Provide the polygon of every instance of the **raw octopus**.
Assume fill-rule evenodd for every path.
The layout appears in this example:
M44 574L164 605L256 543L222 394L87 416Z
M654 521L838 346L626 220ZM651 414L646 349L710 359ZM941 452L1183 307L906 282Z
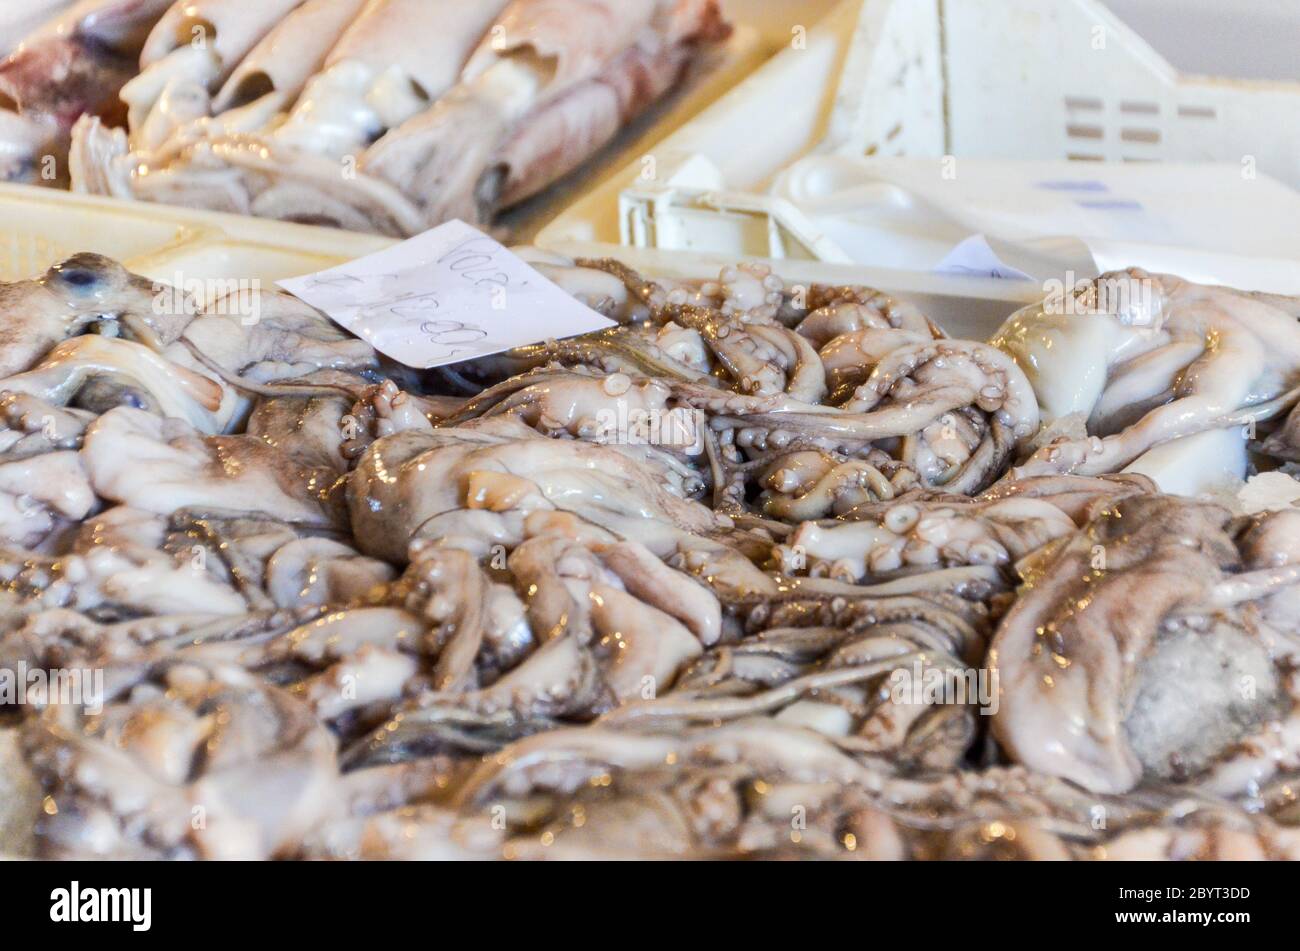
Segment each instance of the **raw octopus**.
M100 256L79 254L36 280L0 286L0 670L101 677L91 696L55 693L0 709L0 852L56 858L839 858L918 859L1300 858L1300 680L1300 514L1285 506L1249 513L1161 491L1152 473L1108 471L1170 434L1121 409L1111 387L1191 400L1151 382L1180 361L1153 356L1147 373L1117 360L1103 322L1091 401L1062 404L1032 346L1043 316L1020 315L995 345L949 338L913 306L866 287L791 288L764 268L742 263L707 281L652 281L617 263L521 251L553 280L618 326L422 373L398 366L291 296L262 292L253 323L232 307L158 306L179 299ZM1239 429L1238 408L1278 407L1256 434L1254 464L1289 482L1297 423L1282 416L1300 359L1250 341L1289 340L1282 320L1249 324L1235 358L1250 391L1195 426ZM1160 278L1163 345L1192 360L1193 326L1227 329L1298 306ZM309 77L232 70L230 101ZM147 55L165 64L181 47L157 39ZM1078 452L1059 420L1082 415ZM558 75L594 67L561 57ZM324 15L308 1L294 15Z
M1294 610L1300 590L1300 511L1282 511L1236 522L1219 506L1172 497L1130 497L1097 513L1085 530L1037 551L1023 571L1033 584L1008 613L990 651L989 666L998 672L1003 697L992 727L1004 747L1020 762L1099 792L1124 793L1148 777L1226 796L1253 797L1272 780L1299 766L1300 683L1295 674L1300 631Z
M1226 478L1243 478L1247 465L1246 441L1255 438L1256 428L1285 414L1300 401L1300 310L1293 299L1200 285L1171 276L1131 270L1106 274L1011 316L992 342L1015 358L1033 378L1047 422L1060 426L1059 434L1036 452L1018 471L1025 475L1071 472L1087 475L1123 471L1143 472L1187 494L1195 494ZM1219 459L1217 466L1206 467L1206 457Z

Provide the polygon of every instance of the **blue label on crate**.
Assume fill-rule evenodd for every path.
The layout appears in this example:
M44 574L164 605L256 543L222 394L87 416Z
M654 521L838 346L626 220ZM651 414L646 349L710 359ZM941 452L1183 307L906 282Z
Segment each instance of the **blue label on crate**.
M1106 211L1140 211L1144 208L1140 202L1129 199L1109 199L1105 200L1095 199L1093 200L1078 200L1077 204L1087 209Z

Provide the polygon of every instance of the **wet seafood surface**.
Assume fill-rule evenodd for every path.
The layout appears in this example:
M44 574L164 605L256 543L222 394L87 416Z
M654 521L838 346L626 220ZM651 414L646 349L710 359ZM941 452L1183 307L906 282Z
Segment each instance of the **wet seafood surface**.
M77 3L42 0L22 13L0 16L0 180L69 186L76 191L399 235L414 234L455 217L485 223L575 171L675 87L730 31L715 0L83 0Z
M991 343L951 339L913 306L865 287L789 287L767 270L742 264L707 282L650 281L615 261L573 261L529 249L520 252L567 291L618 322L613 329L424 372L396 365L291 296L259 291L254 321L219 303L201 309L97 255L76 255L38 279L0 287L0 669L30 689L0 698L0 852L56 858L1300 858L1300 517L1286 492L1170 494L1135 462L1187 439L1228 432L1270 486L1295 483L1298 303L1132 272L1161 318L1149 328L1117 308L1061 317L1045 304L1015 315ZM1062 336L1093 362L1073 385L1050 365ZM1219 472L1217 453L1182 446L1183 468ZM153 37L145 54L161 64L175 51ZM475 69L499 69L504 51L488 50ZM586 67L559 55L556 76Z

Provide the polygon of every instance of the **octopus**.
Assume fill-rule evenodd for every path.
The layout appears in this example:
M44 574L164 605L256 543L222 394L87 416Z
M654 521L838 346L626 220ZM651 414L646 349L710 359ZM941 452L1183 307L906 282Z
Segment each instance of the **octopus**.
M1147 781L1169 781L1224 796L1249 796L1267 781L1296 768L1296 625L1288 609L1295 602L1297 514L1286 510L1238 523L1221 507L1170 497L1129 498L1100 512L1081 533L1062 539L1037 553L1023 571L1032 588L1016 601L993 640L988 661L999 677L1002 703L993 723L995 736L1018 762L1099 792L1124 793Z
M93 329L107 337L122 336L137 342L156 342L187 320L186 315L172 313L157 304L168 299L152 281L130 274L117 263L97 254L78 254L50 268L41 278L0 286L0 311L5 315L0 323L0 374L7 378L32 368L58 344Z
M1198 284L1135 269L1105 274L1062 297L1053 297L1014 314L993 339L993 344L1014 357L1030 376L1047 422L1073 418L1087 428L1083 434L1052 437L1017 470L1022 475L1069 472L1088 475L1143 470L1174 490L1195 493L1227 476L1241 478L1246 472L1245 441L1254 436L1254 427L1282 416L1300 400L1296 370L1300 352L1300 331L1293 301ZM1199 479L1179 470L1200 470Z
M1160 337L1142 371L1136 317L1095 318L1089 399L1074 400L1033 352L1043 316L1022 315L993 343L950 338L913 305L866 286L793 288L762 265L740 262L708 280L652 280L615 261L573 260L533 249L522 252L562 288L610 317L614 327L424 372L400 367L290 295L266 292L249 301L196 303L93 255L77 255L38 279L0 287L0 671L43 671L60 689L0 707L0 849L35 858L156 859L1269 859L1300 858L1300 655L1300 498L1286 391L1300 361L1263 345L1300 304L1159 278ZM403 3L331 4L306 0L283 17L210 3L166 20L145 47L155 91L132 86L150 134L201 137L203 116L168 133L187 83L200 82L206 110L253 108L353 75L359 95L455 97L451 65L368 59ZM1131 407L1119 395L1192 353L1193 325L1220 335L1183 369L1242 353L1249 392L1227 402L1261 415L1250 458L1275 491L1201 497L1171 493L1159 472L1118 460L1173 444L1127 434L1152 412L1196 396L1180 382ZM554 48L558 106L603 69L540 31L537 50ZM482 76L518 78L537 64L512 46L475 56ZM1070 434L1128 447L1098 471L1070 463ZM287 22L342 34L350 50L335 61L328 39L280 30ZM217 46L196 58L175 31L216 28ZM279 70L271 49L309 43L313 63ZM478 11L527 23L538 5L521 2ZM356 112L363 136L382 133L372 115Z
M23 726L21 742L34 777L57 810L46 810L37 829L46 856L87 859L103 857L253 859L281 856L313 826L339 810L335 740L296 698L238 668L202 665L192 662L163 663L144 671L97 713L55 706Z
M1083 515L1129 496L1154 492L1154 485L1142 476L1096 479L1084 488L1057 477L1041 477L1003 485L973 497L915 491L884 502L865 503L841 513L838 520L803 521L776 555L784 561L803 560L812 574L858 581L868 577L881 580L905 572L968 565L1012 566L1054 541L1072 535L1079 526L1080 491L1087 493Z

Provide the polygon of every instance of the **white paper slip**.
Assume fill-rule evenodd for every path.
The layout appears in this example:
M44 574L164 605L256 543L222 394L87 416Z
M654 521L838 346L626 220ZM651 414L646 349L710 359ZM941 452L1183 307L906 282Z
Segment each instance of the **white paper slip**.
M990 241L985 235L977 234L969 237L958 244L934 270L939 273L966 274L1012 280L1033 280L1028 274L1004 262L991 245Z
M546 340L564 338L616 325L566 293L501 244L458 219L379 252L326 271L278 282L280 287L319 310L387 356L413 368L425 369L471 359Z

